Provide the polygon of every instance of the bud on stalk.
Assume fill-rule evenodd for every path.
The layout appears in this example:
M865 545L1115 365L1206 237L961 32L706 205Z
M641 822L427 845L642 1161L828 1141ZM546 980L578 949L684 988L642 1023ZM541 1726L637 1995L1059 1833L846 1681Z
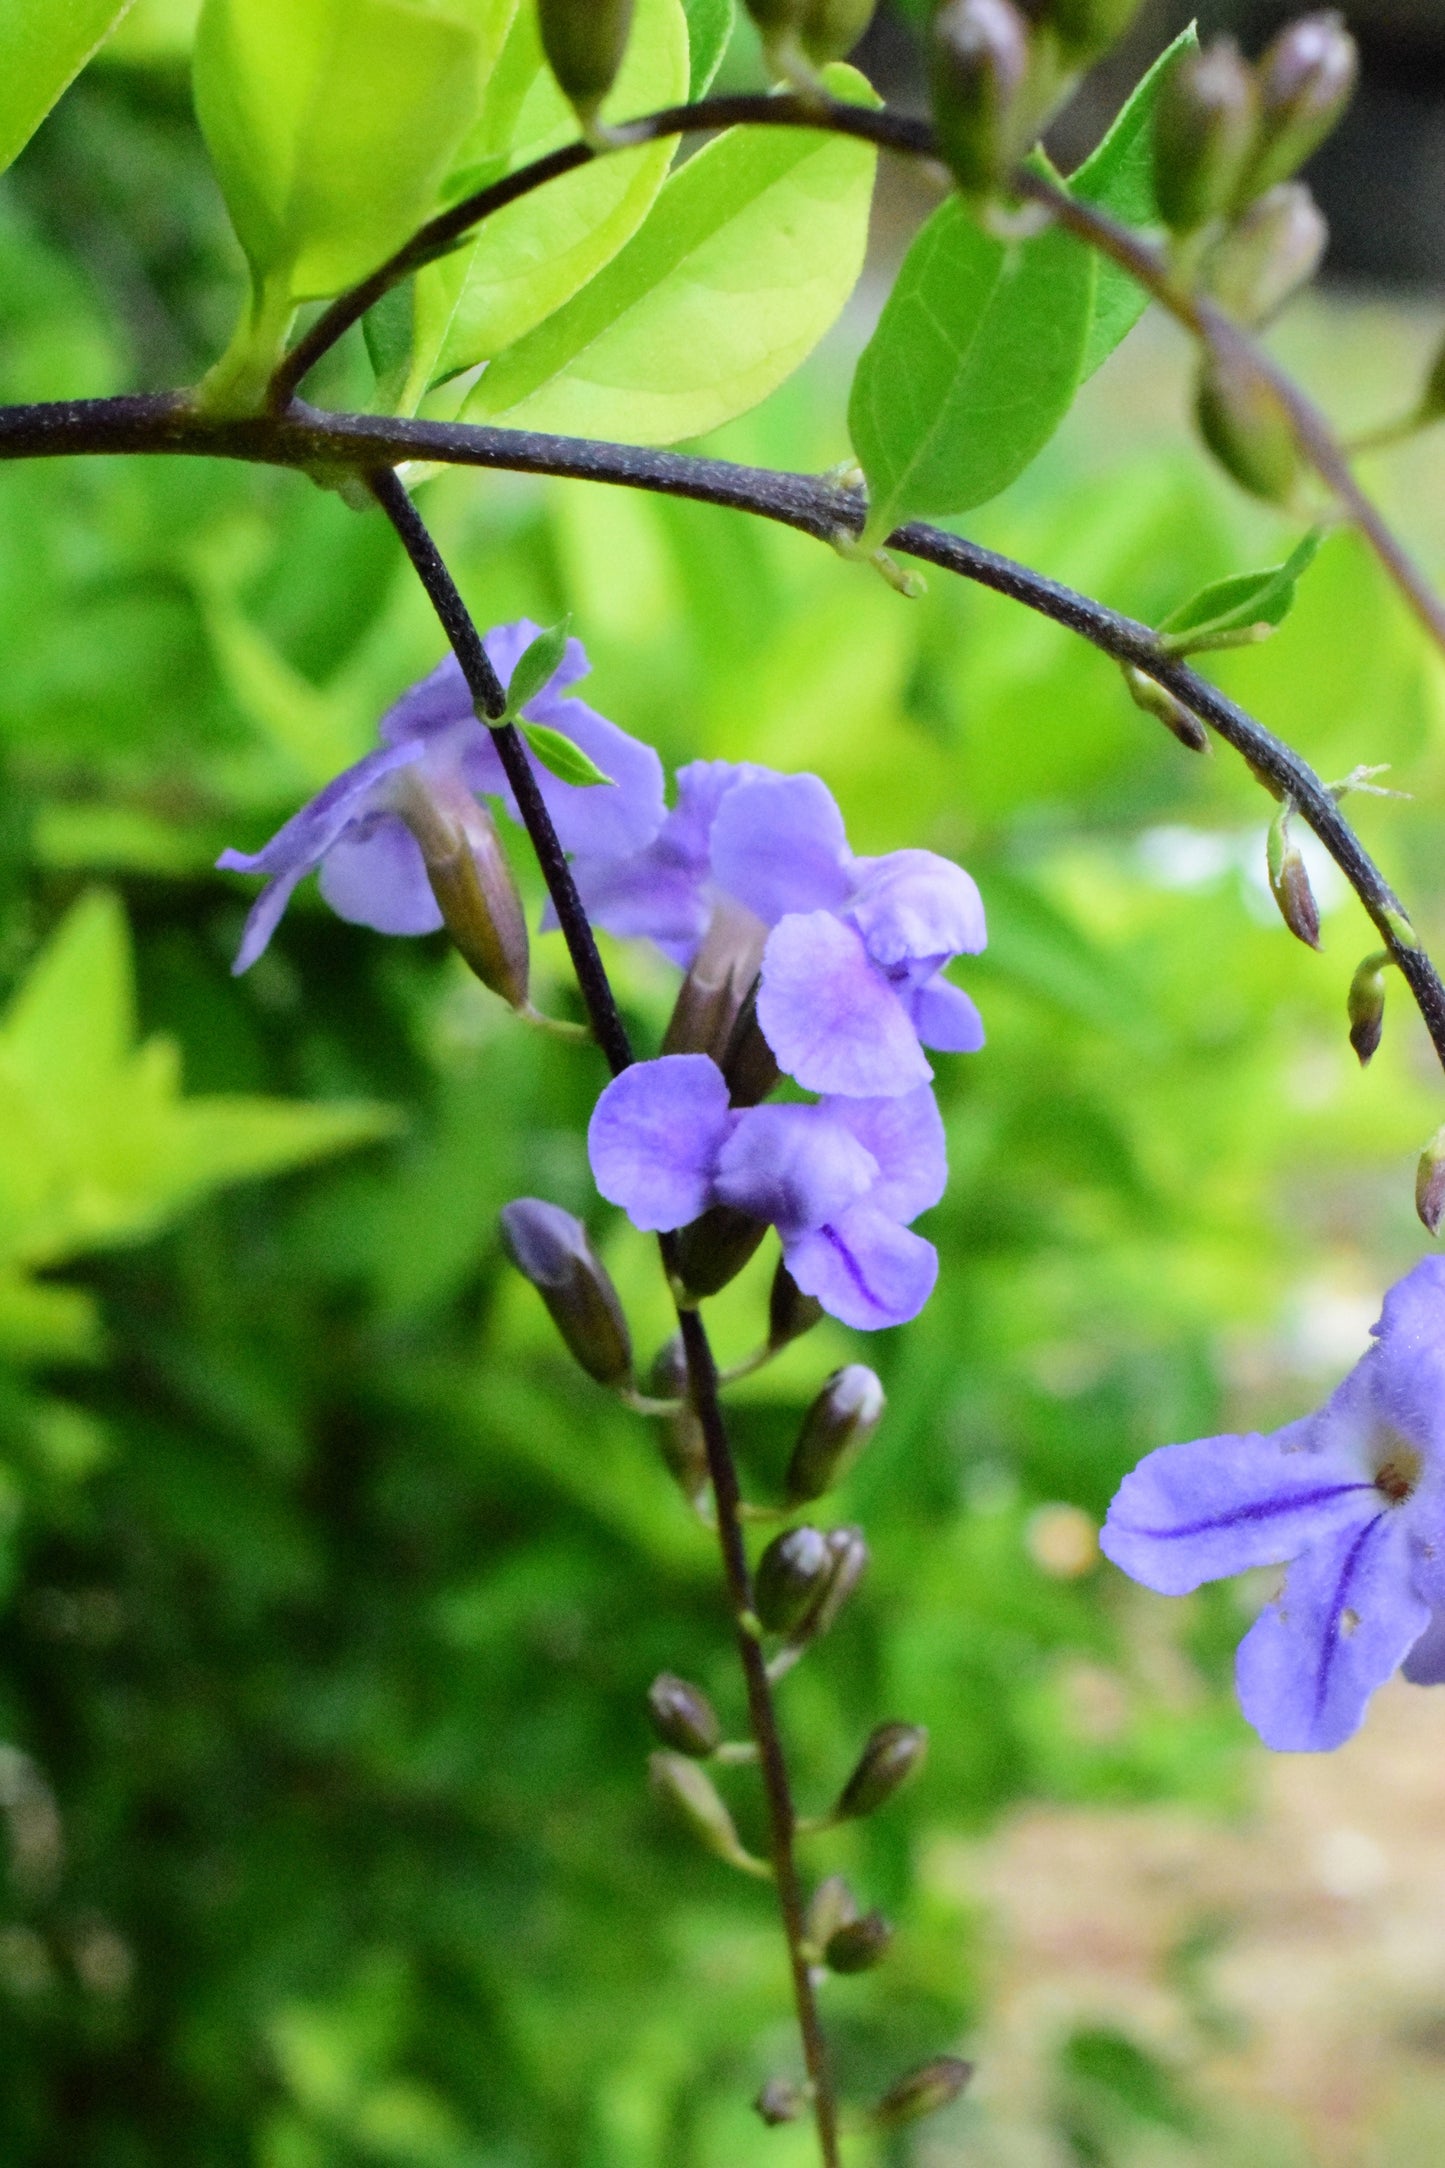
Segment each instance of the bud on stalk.
M820 66L846 57L860 41L868 28L875 11L875 0L807 0L802 9L798 35L805 51L814 63Z
M767 1631L786 1635L803 1622L825 1590L836 1565L827 1538L818 1529L806 1525L777 1536L763 1551L755 1574L754 1607L758 1618Z
M788 1466L785 1484L787 1504L794 1507L817 1499L841 1482L869 1443L883 1416L886 1396L876 1374L862 1364L852 1364L833 1373L806 1414Z
M1383 950L1370 953L1358 966L1351 981L1347 998L1350 1042L1362 1067L1367 1066L1381 1043L1385 1005L1384 971L1393 962L1389 952Z
M927 1728L894 1721L877 1726L869 1737L859 1761L841 1793L832 1814L835 1820L861 1818L877 1810L920 1770L926 1755L929 1737Z
M775 2127L798 2120L804 2109L806 2097L802 2089L790 2080L776 2077L767 2080L753 2101L754 2109L766 2126Z
M939 2056L901 2078L876 2104L872 2112L874 2123L886 2129L896 2128L936 2112L948 2106L958 2097L973 2075L973 2065L956 2058Z
M770 1352L776 1352L813 1328L823 1316L822 1306L813 1296L804 1295L793 1280L784 1262L780 1258L771 1286L769 1303L768 1347Z
M1183 56L1167 75L1159 91L1154 124L1154 184L1160 215L1175 233L1189 234L1229 208L1255 144L1258 118L1258 93L1254 76L1232 39L1223 38Z
M678 1275L688 1296L695 1301L714 1295L731 1282L752 1258L767 1232L767 1223L728 1205L713 1206L677 1234L674 1253Z
M680 1337L675 1336L658 1352L649 1377L649 1394L661 1400L679 1400L684 1404L673 1414L661 1418L660 1447L663 1461L690 1505L697 1506L708 1488L710 1476L705 1437L700 1419L688 1399L689 1383L686 1361Z
M660 1750L649 1757L649 1780L654 1794L714 1856L749 1873L766 1875L770 1870L743 1847L730 1814L710 1777L690 1757Z
M500 1216L503 1244L513 1264L538 1291L572 1356L598 1383L612 1387L629 1381L632 1374L632 1351L629 1331L618 1295L581 1222L563 1209L539 1199L523 1198L506 1205Z
M1073 65L1078 65L1109 49L1121 38L1139 11L1140 0L1053 0L1048 19Z
M850 1886L843 1876L834 1874L824 1879L817 1887L808 1905L805 1923L806 1940L813 1949L821 1951L839 1929L852 1925L860 1917L858 1905Z
M1266 324L1317 271L1328 240L1328 227L1305 183L1285 181L1261 196L1211 253L1206 274L1210 290L1228 312L1245 325Z
M1438 1233L1442 1219L1445 1215L1445 1128L1441 1128L1432 1138L1423 1151L1418 1164L1416 1184L1416 1207L1421 1222L1433 1237Z
M841 1926L829 1937L824 1947L824 1960L831 1972L847 1975L871 1969L884 1959L893 1940L894 1930L881 1913L875 1910L854 1921Z
M1359 52L1339 12L1330 9L1295 20L1278 33L1257 64L1260 106L1258 148L1245 176L1245 193L1253 197L1296 172L1337 124L1352 96L1358 76Z
M1302 942L1316 950L1321 948L1318 908L1301 853L1291 834L1292 801L1286 800L1272 821L1267 835L1267 869L1270 888L1286 925Z
M1209 742L1206 727L1177 697L1135 665L1125 664L1122 669L1126 686L1135 705L1158 720L1189 750L1200 753L1208 752Z
M826 1540L829 1557L829 1569L816 1602L788 1638L794 1647L801 1647L823 1636L829 1631L866 1570L870 1555L861 1530L855 1527L844 1527L829 1531Z
M1272 502L1286 502L1293 494L1302 465L1291 418L1275 387L1250 363L1233 356L1214 355L1203 362L1197 386L1196 412L1200 430L1208 447L1237 483L1248 492Z
M524 911L511 869L491 814L462 787L448 793L441 784L403 775L397 786L397 809L420 849L429 885L455 947L478 979L518 1010L529 1007L529 945Z
M722 1741L722 1728L711 1703L699 1688L673 1674L663 1673L654 1680L648 1692L648 1708L653 1727L664 1745L694 1759L708 1759L716 1750Z
M624 57L632 20L633 0L538 0L538 14L544 52L559 86L572 105L585 134L594 128L601 105L616 79Z
M930 70L934 127L939 146L962 191L982 195L1002 181L1027 146L1031 44L1028 22L1010 0L945 0L933 18L930 47Z

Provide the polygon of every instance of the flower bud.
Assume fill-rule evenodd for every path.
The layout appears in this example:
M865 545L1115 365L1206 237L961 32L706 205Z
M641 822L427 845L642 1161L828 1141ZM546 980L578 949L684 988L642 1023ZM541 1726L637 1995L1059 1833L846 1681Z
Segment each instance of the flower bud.
M831 61L845 58L861 40L875 12L875 0L805 0L798 24L798 34L805 52L815 64L822 66Z
M886 1398L876 1374L862 1364L852 1364L833 1373L806 1414L789 1463L785 1483L787 1504L792 1507L817 1499L841 1482L868 1444L882 1419Z
M798 2120L804 2110L806 2097L802 2089L790 2080L775 2077L768 2080L759 2091L753 2103L755 2111L767 2126L775 2127Z
M839 1974L852 1974L871 1969L884 1959L893 1939L894 1929L881 1913L875 1910L852 1922L841 1926L828 1938L824 1948L824 1960L830 1970Z
M1352 96L1358 76L1359 52L1339 12L1329 10L1296 19L1279 32L1257 65L1260 109L1259 144L1244 181L1248 195L1257 195L1296 172L1336 125Z
M1392 961L1388 951L1380 950L1363 959L1352 977L1347 998L1350 1042L1362 1067L1367 1066L1381 1043L1385 1005L1384 971Z
M726 900L716 906L696 955L682 983L661 1047L661 1053L705 1053L721 1066L739 1014L757 980L768 930L754 914Z
M953 2057L937 2057L902 2077L875 2105L871 2115L875 2123L884 2128L895 2128L934 2113L948 2106L958 2097L973 2075L973 2065Z
M845 1877L836 1874L827 1877L819 1884L808 1905L805 1924L806 1940L813 1949L821 1951L839 1929L854 1923L860 1917L857 1901Z
M1104 52L1118 41L1139 11L1140 0L1053 0L1048 19L1072 61L1077 64Z
M1271 823L1267 838L1267 869L1270 888L1286 925L1298 939L1318 951L1321 947L1318 909L1301 852L1291 833L1292 802L1285 801Z
M866 1570L870 1555L861 1531L854 1526L830 1530L826 1538L830 1563L828 1574L816 1603L789 1637L793 1645L800 1646L819 1638L829 1631Z
M1136 706L1157 718L1189 750L1202 753L1208 750L1208 733L1203 723L1170 692L1142 670L1131 664L1122 665L1125 683Z
M780 1081L781 1071L777 1059L763 1033L757 1017L757 983L756 979L739 1010L720 1062L732 1107L749 1107L762 1103Z
M563 1209L539 1199L523 1198L506 1205L500 1216L503 1244L513 1264L537 1289L574 1359L596 1382L611 1386L628 1381L632 1374L632 1351L629 1331L618 1295L581 1222Z
M705 1759L714 1754L722 1739L722 1728L711 1703L699 1688L673 1674L663 1673L654 1680L648 1692L648 1709L654 1730L664 1745L692 1758Z
M573 106L584 131L591 126L621 67L631 26L634 0L537 0L542 41L546 57L560 88Z
M767 1231L767 1223L729 1206L719 1205L712 1207L680 1231L675 1240L674 1253L677 1273L688 1296L695 1301L716 1294L741 1272L760 1245Z
M705 1437L700 1419L688 1398L689 1384L686 1360L680 1336L674 1335L656 1356L648 1381L649 1394L661 1400L679 1400L684 1404L673 1414L660 1418L659 1441L662 1459L689 1504L696 1506L709 1488L710 1476Z
M1445 1209L1445 1128L1441 1128L1432 1138L1423 1151L1418 1164L1416 1184L1416 1207L1421 1222L1432 1236L1437 1235Z
M1266 324L1317 271L1328 240L1328 227L1307 186L1300 182L1284 182L1269 190L1239 220L1211 255L1206 275L1210 290L1228 312L1244 325Z
M776 1352L813 1328L823 1316L822 1306L814 1297L803 1294L791 1277L784 1262L780 1258L771 1286L769 1304L768 1348L772 1352Z
M730 1814L711 1779L693 1758L660 1750L649 1757L649 1781L654 1794L708 1851L729 1864L756 1872L760 1864L743 1848Z
M934 128L940 149L964 193L984 193L1005 176L1026 146L1031 34L1026 20L1010 0L945 0L933 18L930 42L930 70Z
M929 1734L925 1727L894 1721L875 1727L833 1810L835 1820L861 1818L877 1810L920 1770L926 1756Z
M529 946L524 909L492 815L462 788L447 792L442 785L404 776L397 786L396 809L419 845L429 885L455 947L478 979L517 1009L529 1006Z
M1196 412L1201 433L1210 450L1240 486L1250 493L1271 501L1284 502L1292 495L1300 470L1300 456L1290 416L1276 389L1253 365L1233 357L1212 356L1203 363L1197 385Z
M1165 77L1157 100L1154 128L1154 179L1156 200L1165 223L1175 232L1190 233L1228 208L1256 142L1259 97L1254 76L1232 39L1222 38L1183 56Z
M826 1588L835 1568L835 1559L824 1533L806 1524L778 1536L766 1547L757 1564L754 1591L754 1609L765 1630L786 1635L805 1619Z

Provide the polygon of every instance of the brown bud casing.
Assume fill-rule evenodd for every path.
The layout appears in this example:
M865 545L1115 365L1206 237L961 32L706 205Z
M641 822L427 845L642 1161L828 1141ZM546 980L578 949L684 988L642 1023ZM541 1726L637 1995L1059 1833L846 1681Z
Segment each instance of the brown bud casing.
M627 1382L633 1373L630 1333L615 1287L592 1246L584 1226L573 1215L543 1200L523 1197L505 1207L500 1216L503 1244L512 1263L538 1291L573 1357L594 1380L609 1387Z
M1254 76L1232 39L1222 38L1183 56L1166 76L1156 104L1153 159L1156 202L1164 222L1176 233L1191 233L1225 210L1234 196L1256 142L1259 98Z
M1168 690L1136 666L1126 663L1122 668L1126 686L1135 705L1158 720L1189 750L1200 753L1208 752L1208 733L1203 723Z
M445 793L440 785L404 775L397 785L396 810L418 843L430 888L454 945L476 977L515 1008L527 1008L529 992L529 946L524 909L492 815L463 789Z
M1318 909L1301 852L1291 833L1292 802L1285 801L1272 821L1267 835L1267 869L1270 888L1286 925L1297 938L1315 950L1322 948Z
M874 1910L853 1922L840 1926L824 1945L824 1960L830 1970L839 1974L853 1974L871 1969L883 1960L894 1938L894 1929L879 1911Z
M780 1258L771 1286L769 1304L768 1348L775 1352L810 1331L823 1317L822 1307L813 1296L804 1295L793 1280L784 1262Z
M886 1403L883 1387L873 1370L855 1363L832 1373L805 1416L788 1467L785 1483L787 1504L795 1506L816 1500L841 1482L865 1449L881 1421Z
M758 1562L754 1587L754 1607L758 1618L767 1631L787 1635L806 1618L826 1588L836 1564L826 1536L815 1528L804 1525L779 1535L766 1547Z
M1245 176L1244 193L1253 197L1295 173L1337 124L1352 96L1358 77L1359 59L1357 46L1338 11L1327 10L1300 18L1284 27L1262 56L1257 67L1260 103L1259 145Z
M729 1206L719 1205L709 1209L677 1234L674 1253L678 1275L688 1296L695 1301L716 1294L743 1270L767 1234L767 1223Z
M973 2075L973 2065L958 2058L938 2057L901 2077L875 2105L871 2115L875 2124L885 2129L896 2128L937 2112L951 2104L961 2093Z
M1351 980L1347 998L1350 1042L1362 1067L1367 1066L1381 1043L1385 1008L1384 970L1393 962L1389 952L1383 950L1370 953L1358 966Z
M1196 413L1201 433L1210 450L1238 484L1251 494L1273 502L1286 502L1293 494L1302 465L1291 418L1275 387L1251 364L1232 355L1205 360L1197 384Z
M829 1631L861 1579L869 1563L870 1555L861 1530L855 1526L829 1530L826 1540L829 1557L829 1569L817 1600L788 1638L794 1646L800 1646L822 1637Z
M844 1876L835 1874L827 1877L819 1884L808 1905L805 1926L807 1942L816 1950L821 1951L839 1929L852 1924L859 1918L859 1907L849 1884Z
M1416 1184L1416 1207L1420 1220L1432 1237L1438 1233L1445 1210L1445 1127L1433 1136L1422 1153L1418 1164Z
M939 146L961 189L968 194L985 193L1005 177L1026 146L1031 40L1028 22L1010 0L946 0L934 16L930 37L930 71L934 127Z
M872 1813L893 1797L921 1768L926 1755L929 1735L925 1727L895 1721L876 1726L834 1809L834 1819L857 1819Z
M1241 323L1252 327L1266 324L1317 271L1328 241L1328 225L1304 182L1280 182L1257 200L1211 253L1206 274L1210 290L1225 309Z
M573 106L584 129L592 125L617 76L625 54L632 20L633 0L538 0L538 16L545 55L560 88Z
M711 1703L699 1688L673 1674L662 1673L653 1681L647 1696L649 1715L655 1732L664 1745L694 1759L708 1759L716 1750L722 1741L722 1728Z
M689 1504L696 1505L706 1492L710 1479L705 1437L701 1422L688 1398L689 1384L686 1361L680 1337L674 1334L656 1356L647 1382L650 1394L659 1399L681 1400L683 1404L675 1413L660 1418L659 1444L664 1462Z

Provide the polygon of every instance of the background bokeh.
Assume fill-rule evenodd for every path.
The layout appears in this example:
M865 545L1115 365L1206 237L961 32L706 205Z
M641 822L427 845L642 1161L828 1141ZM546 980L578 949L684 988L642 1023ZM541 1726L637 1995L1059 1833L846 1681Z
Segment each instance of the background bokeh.
M0 2161L33 2168L802 2168L807 2133L760 2130L746 2101L794 2053L767 1895L686 1848L646 1798L644 1688L662 1666L695 1676L741 1722L711 1546L674 1493L647 1428L569 1370L534 1299L498 1262L497 1208L524 1190L587 1213L648 1347L666 1335L666 1303L647 1244L591 1202L581 1141L599 1063L520 1028L436 943L380 940L300 897L264 962L232 981L244 885L208 870L223 844L252 846L369 740L382 705L438 657L438 634L383 525L298 477L159 459L0 468L0 1731ZM663 749L817 768L840 796L860 850L919 843L960 856L983 885L992 943L965 975L987 1014L989 1048L941 1069L954 1178L928 1229L944 1255L939 1294L918 1325L865 1344L829 1324L733 1395L752 1490L772 1495L799 1411L836 1361L875 1360L892 1396L886 1428L827 1514L866 1525L876 1563L843 1625L787 1682L784 1710L805 1800L824 1803L880 1716L931 1725L928 1775L884 1815L815 1847L901 1926L884 1971L827 1987L828 2018L851 2099L941 2049L978 2056L974 2094L878 2160L927 2168L1419 2168L1445 2138L1445 1698L1393 1686L1340 1756L1269 1762L1232 1707L1231 1651L1265 1583L1155 1600L1098 1564L1092 1538L1119 1475L1150 1445L1227 1424L1268 1427L1312 1405L1361 1349L1383 1286L1421 1252L1411 1172L1441 1105L1425 1035L1394 989L1383 1050L1362 1076L1344 1040L1343 993L1370 929L1324 865L1322 958L1289 939L1263 886L1266 801L1232 755L1193 758L1128 703L1114 668L1065 634L937 574L916 605L806 540L707 509L599 489L467 476L430 483L424 502L479 617L573 615L594 663L594 704ZM182 8L153 5L69 95L0 189L0 398L96 393L193 379L228 333L239 271L189 113ZM1183 430L1187 355L1149 321L1091 386L1055 446L970 532L1147 619L1222 572L1278 560L1295 536L1218 480ZM1359 799L1359 821L1437 946L1445 937L1445 677L1352 539L1332 537L1273 642L1219 663L1219 677L1330 776L1384 761L1409 800ZM1279 344L1349 426L1404 408L1439 326L1424 299L1355 291L1299 310ZM809 372L711 448L816 469L842 458L845 382L912 200L890 194L855 311ZM1419 442L1369 475L1438 576L1445 573L1441 447ZM672 992L661 966L611 950L632 1025L655 1044ZM756 1340L769 1260L715 1306L725 1357ZM555 936L539 944L545 1006L575 1014ZM347 351L328 396L365 403L365 359ZM728 1786L746 1830L758 1813L747 1771Z

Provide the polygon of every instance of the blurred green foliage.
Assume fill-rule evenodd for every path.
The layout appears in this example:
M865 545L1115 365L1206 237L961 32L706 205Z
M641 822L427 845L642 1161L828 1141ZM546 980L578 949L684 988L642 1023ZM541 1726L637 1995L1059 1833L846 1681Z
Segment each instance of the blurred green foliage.
M31 2168L722 2168L811 2158L805 2131L760 2132L746 2101L793 2053L768 1894L688 1850L646 1797L644 1689L664 1666L694 1678L741 1723L711 1544L671 1490L646 1428L569 1370L536 1300L499 1265L496 1211L523 1189L587 1213L647 1347L668 1329L652 1251L590 1198L581 1135L601 1074L591 1054L527 1034L433 942L386 941L337 921L308 893L247 979L227 975L247 899L208 867L222 844L253 845L369 738L382 705L438 657L438 634L383 525L297 477L160 460L0 468L0 1183L4 1304L30 1304L30 1337L0 1312L0 1526L5 1544L0 1799L11 1847L0 1921L0 2160ZM1326 958L1291 943L1262 888L1266 802L1233 759L1193 760L1128 703L1116 670L1064 633L938 575L919 605L801 538L683 503L493 477L434 482L426 506L479 616L572 616L593 657L595 703L664 750L816 767L838 792L861 850L922 843L961 856L983 885L992 944L968 976L986 1010L989 1049L941 1068L954 1179L928 1230L944 1252L940 1292L918 1325L864 1348L829 1324L735 1394L739 1443L755 1495L776 1495L797 1416L832 1363L867 1352L892 1397L883 1432L827 1512L866 1525L876 1564L843 1625L788 1681L784 1707L805 1804L828 1800L875 1720L897 1715L933 1728L928 1774L887 1812L816 1847L901 1926L888 1966L826 1992L849 2097L969 2037L986 2016L992 1958L960 1849L1023 1800L1174 1801L1226 1813L1248 1795L1250 1749L1227 1686L1242 1610L1230 1590L1165 1607L1093 1566L1075 1538L1137 1455L1160 1440L1296 1413L1355 1349L1318 1343L1329 1296L1370 1296L1417 1251L1408 1173L1436 1117L1425 1042L1395 993L1383 1051L1362 1081L1343 1038L1343 989L1368 933L1353 904L1324 885ZM241 275L156 5L114 64L81 77L0 193L0 398L96 393L196 377L226 335ZM1364 810L1427 933L1441 922L1440 683L1361 552L1333 537L1273 644L1223 661L1220 675L1329 774L1388 759L1418 804ZM1291 538L1228 498L1195 456L1123 449L1105 375L1048 457L970 531L1153 621L1209 580L1282 557ZM1051 2118L1064 2160L1122 2162L1141 2129L1204 2143L1187 2087L1119 2032L1061 2035ZM821 467L844 451L841 382L827 359L715 445L769 463ZM638 1038L655 1045L671 995L662 967L610 950ZM770 1259L715 1305L725 1360L756 1339ZM928 2161L966 2159L989 2111L966 2100L927 2135ZM371 381L359 342L335 361L329 396L364 404ZM544 1006L575 1014L555 940L541 943ZM728 1776L745 1836L758 1828L748 1771ZM44 1177L49 1217L11 1200Z

